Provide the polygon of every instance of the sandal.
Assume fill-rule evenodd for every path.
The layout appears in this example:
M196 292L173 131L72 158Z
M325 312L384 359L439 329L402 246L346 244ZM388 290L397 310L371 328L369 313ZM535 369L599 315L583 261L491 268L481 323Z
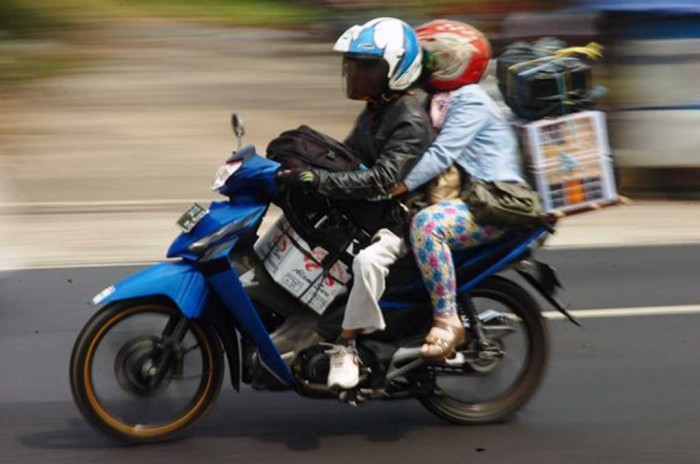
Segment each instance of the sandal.
M434 320L433 325L425 340L424 344L421 348L421 354L423 358L428 359L439 360L447 358L454 355L456 348L464 343L466 338L464 326L456 326L440 320Z

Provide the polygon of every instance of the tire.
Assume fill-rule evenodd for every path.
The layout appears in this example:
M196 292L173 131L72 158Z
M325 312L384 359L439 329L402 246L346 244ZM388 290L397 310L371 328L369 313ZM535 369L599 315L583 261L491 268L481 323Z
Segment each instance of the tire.
M547 326L534 299L522 288L513 282L500 277L492 277L471 292L471 298L484 297L498 301L506 306L515 314L521 318L528 339L527 348L527 357L523 367L514 383L503 393L485 402L477 403L466 403L434 390L426 395L418 398L421 404L431 412L441 418L455 424L484 424L504 421L510 418L531 399L538 389L543 379L547 364L549 340Z
M91 425L113 437L135 443L152 443L170 439L180 434L194 425L208 413L213 405L220 390L224 372L224 364L221 346L215 331L208 325L199 320L188 320L188 334L192 334L201 355L202 375L193 398L178 416L169 421L155 424L141 423L130 423L112 415L94 390L93 362L96 350L100 348L100 342L118 323L136 315L163 315L173 320L184 317L177 307L167 304L132 301L113 304L100 309L88 322L81 332L74 346L70 363L71 390L75 401L81 413ZM150 401L147 395L142 395L141 401ZM136 341L144 341L142 337Z

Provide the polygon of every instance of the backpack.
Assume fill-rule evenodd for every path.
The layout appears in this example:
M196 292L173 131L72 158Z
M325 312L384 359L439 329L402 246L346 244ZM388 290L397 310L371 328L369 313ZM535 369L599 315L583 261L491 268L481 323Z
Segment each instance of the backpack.
M283 132L269 143L267 150L267 157L280 163L283 169L305 169L318 168L333 171L346 171L359 170L360 160L351 149L342 143L305 125L301 125L299 128Z
M506 103L515 114L530 121L547 117L554 117L591 108L597 96L597 90L591 90L591 68L587 62L575 55L582 55L592 58L600 57L600 46L593 43L585 47L562 48L563 42L552 39L542 39L534 43L518 42L508 46L498 58L496 71L499 89Z
M342 254L358 233L358 229L354 224L350 224L337 213L348 208L338 208L337 202L322 196L316 192L303 190L291 191L284 189L274 201L280 206L293 229L297 233L312 247L320 246L329 251L331 256L336 257ZM340 142L305 125L301 125L296 129L285 131L269 143L266 152L269 159L279 162L282 169L322 169L330 171L348 171L360 169L360 160L350 148ZM336 227L342 223L343 227ZM319 224L321 218L325 219Z

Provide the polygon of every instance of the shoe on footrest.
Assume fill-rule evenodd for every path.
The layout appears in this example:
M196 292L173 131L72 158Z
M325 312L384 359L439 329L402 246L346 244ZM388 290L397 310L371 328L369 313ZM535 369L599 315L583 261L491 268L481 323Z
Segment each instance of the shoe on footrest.
M352 345L333 345L330 349L326 351L330 358L330 370L327 383L328 387L338 387L344 389L349 389L355 387L359 381L359 357L356 348Z

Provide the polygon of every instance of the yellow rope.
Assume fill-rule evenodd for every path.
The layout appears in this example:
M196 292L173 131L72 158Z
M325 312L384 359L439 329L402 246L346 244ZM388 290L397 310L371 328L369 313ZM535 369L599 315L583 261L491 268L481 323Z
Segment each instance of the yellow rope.
M596 42L591 42L583 47L570 47L561 49L554 52L555 55L560 56L570 56L576 54L581 54L586 56L587 58L595 60L596 59L602 58L603 54L602 54L604 47Z

